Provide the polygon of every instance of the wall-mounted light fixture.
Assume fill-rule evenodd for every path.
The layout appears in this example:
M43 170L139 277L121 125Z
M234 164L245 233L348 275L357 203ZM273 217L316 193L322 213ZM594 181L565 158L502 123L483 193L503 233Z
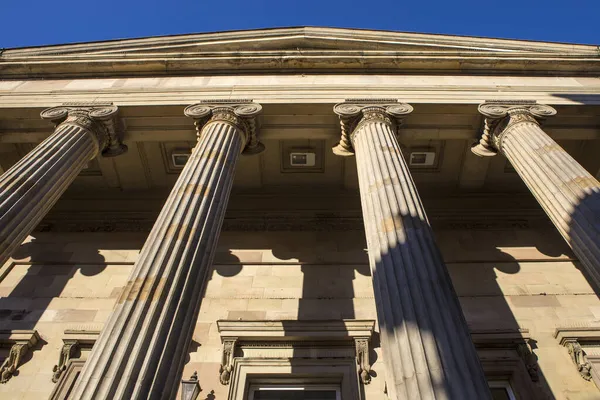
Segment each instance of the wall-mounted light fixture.
M195 371L189 380L182 380L182 393L181 400L196 400L201 390L198 380L197 372Z

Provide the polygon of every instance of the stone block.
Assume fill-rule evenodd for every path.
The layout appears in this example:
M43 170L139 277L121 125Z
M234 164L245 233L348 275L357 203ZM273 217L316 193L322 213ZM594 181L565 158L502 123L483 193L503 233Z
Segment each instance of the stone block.
M532 308L533 307L560 307L561 305L556 296L552 295L533 295L529 296L510 296L509 300L512 306L519 308L520 307Z
M248 310L274 311L281 310L283 307L283 299L248 299Z
M248 310L250 311L230 311L228 314L227 319L232 320L262 320L266 319L266 311Z
M81 323L93 321L98 311L94 310L79 310L58 310L53 320L53 321L68 322L81 322Z

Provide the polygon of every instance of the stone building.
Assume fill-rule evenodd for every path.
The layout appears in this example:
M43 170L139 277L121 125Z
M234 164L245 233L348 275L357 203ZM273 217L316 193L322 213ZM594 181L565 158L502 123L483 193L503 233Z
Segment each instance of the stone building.
M161 37L3 50L0 55L0 347L4 361L0 368L0 399L169 399L181 396L181 381L197 372L201 399L600 399L600 303L596 292L600 286L600 54L597 46L361 30L302 27Z

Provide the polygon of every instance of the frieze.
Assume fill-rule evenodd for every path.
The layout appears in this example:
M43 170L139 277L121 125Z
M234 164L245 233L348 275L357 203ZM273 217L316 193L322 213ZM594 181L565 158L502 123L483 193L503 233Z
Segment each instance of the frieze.
M267 215L267 211L258 211L252 215L237 216L233 214L224 218L221 230L226 231L258 232L263 231L312 231L327 232L350 231L364 231L364 224L362 216L359 211L353 214L322 216L311 214ZM445 213L439 215L432 209L429 213L431 226L435 229L478 230L522 230L550 226L550 222L543 212L535 210L528 214L516 218L508 212L491 215L481 215L477 219L465 213L456 213L449 215ZM113 217L107 216L100 221L94 218L86 219L74 219L69 215L50 215L35 228L35 232L132 232L149 233L155 222L156 214L136 218L125 218L117 215Z

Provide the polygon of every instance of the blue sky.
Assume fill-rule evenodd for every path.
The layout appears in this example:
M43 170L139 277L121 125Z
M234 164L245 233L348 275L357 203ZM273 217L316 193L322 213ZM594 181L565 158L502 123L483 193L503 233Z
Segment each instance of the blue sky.
M381 0L377 1L303 0L244 0L101 0L0 0L0 13L2 20L0 27L0 48L5 48L177 34L288 26L328 26L508 38L593 44L600 45L600 0L543 1L539 0L476 0L443 1L439 0Z

